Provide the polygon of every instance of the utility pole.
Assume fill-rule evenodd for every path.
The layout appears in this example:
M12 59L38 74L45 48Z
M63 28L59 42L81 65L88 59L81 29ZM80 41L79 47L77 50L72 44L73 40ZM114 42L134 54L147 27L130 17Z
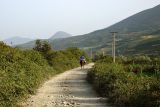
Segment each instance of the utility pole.
M113 40L112 43L112 58L113 56L113 49L114 51L113 46Z
M102 53L103 57L105 56L104 50Z
M102 55L104 58L105 54L104 49L102 49Z
M115 36L117 32L111 32L113 36L112 49L113 62L115 63Z
M93 56L92 54L93 52L92 51L92 47L90 52L91 60Z

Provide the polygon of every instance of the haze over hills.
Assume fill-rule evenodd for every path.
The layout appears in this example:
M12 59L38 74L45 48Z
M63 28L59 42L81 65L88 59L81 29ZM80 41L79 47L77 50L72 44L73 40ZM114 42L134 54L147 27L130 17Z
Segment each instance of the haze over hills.
M2 41L8 45L13 45L11 46L15 45L18 45L26 43L30 41L33 41L33 39L21 37L11 37L13 38L9 38Z
M107 28L95 31L88 34L82 35L66 38L58 39L50 41L51 45L56 49L64 49L68 47L77 47L90 50L91 48L94 50L103 50L110 54L111 50L111 47L112 37L110 33L110 32L115 31L119 32L118 33L117 38L117 43L116 41L117 47L117 53L121 54L132 53L136 54L137 53L145 53L150 54L154 53L155 54L159 54L159 50L157 53L157 48L160 48L160 38L160 5L159 5L155 7L141 12L127 18ZM144 47L143 45L147 45L149 46L144 46L146 47L143 51L143 49L137 50L140 49L136 47ZM25 44L21 46L26 48ZM150 51L150 49L152 47L152 49L152 51ZM154 46L156 47L153 47L152 46Z
M41 39L39 40L44 40L50 42L54 40L57 40L65 38L71 37L72 35L63 31L59 31L57 32L52 36L48 39ZM35 40L33 41L32 41L25 43L21 45L17 45L16 47L28 49L33 48L35 44Z

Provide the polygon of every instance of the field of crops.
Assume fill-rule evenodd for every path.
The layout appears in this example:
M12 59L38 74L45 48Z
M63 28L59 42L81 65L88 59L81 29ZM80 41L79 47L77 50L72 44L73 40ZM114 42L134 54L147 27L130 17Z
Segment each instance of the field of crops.
M36 89L47 79L52 76L56 74L75 67L80 65L79 64L79 56L86 53L76 48L72 48L62 51L55 51L51 50L48 48L50 50L44 51L44 50L40 52L34 49L35 50L24 50L24 51L14 48L12 48L8 46L3 43L0 43L0 107L11 107L16 106L17 102L18 102L24 99L30 94L34 94Z
M116 62L114 65L112 62L112 58L108 56L104 56L106 57L100 57L96 58L96 63L94 67L88 72L88 76L87 78L90 83L92 83L96 91L102 96L108 97L110 102L114 105L118 107L160 107L160 56L134 56L126 57L122 56L116 58Z

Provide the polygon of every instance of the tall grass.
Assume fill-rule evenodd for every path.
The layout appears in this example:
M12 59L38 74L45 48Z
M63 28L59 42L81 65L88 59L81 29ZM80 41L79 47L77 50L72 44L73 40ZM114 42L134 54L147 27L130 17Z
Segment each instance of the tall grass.
M110 102L118 107L159 107L160 105L160 78L159 72L160 74L160 69L158 64L160 60L154 61L159 57L149 58L151 57L141 56L136 56L138 57L124 58L117 58L118 63L115 64L111 63L111 57L105 57L97 61L95 65L88 73L88 81L90 81L93 85L95 89L102 96L109 97ZM157 65L152 64L157 62ZM149 63L148 59L149 60L151 61ZM134 71L137 70L137 72Z
M18 49L9 47L2 43L0 43L0 107L12 107L16 106L17 102L22 100L26 98L29 94L34 94L36 89L47 79L52 76L58 73L63 72L68 69L75 68L73 67L79 66L79 62L78 59L81 54L84 54L84 52L76 48L71 48L64 51L51 51L45 55L40 53L40 52L33 50L28 50L22 51Z

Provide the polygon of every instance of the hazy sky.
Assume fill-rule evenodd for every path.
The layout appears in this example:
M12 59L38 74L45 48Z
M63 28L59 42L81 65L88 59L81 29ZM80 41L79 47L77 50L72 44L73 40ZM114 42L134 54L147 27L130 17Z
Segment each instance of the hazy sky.
M0 40L2 40L10 37L17 36L33 38L48 38L58 31L64 31L69 33L73 35L79 35L91 32L100 29L105 28L123 19L136 13L146 9L151 8L159 4L160 4L160 0L0 0Z

